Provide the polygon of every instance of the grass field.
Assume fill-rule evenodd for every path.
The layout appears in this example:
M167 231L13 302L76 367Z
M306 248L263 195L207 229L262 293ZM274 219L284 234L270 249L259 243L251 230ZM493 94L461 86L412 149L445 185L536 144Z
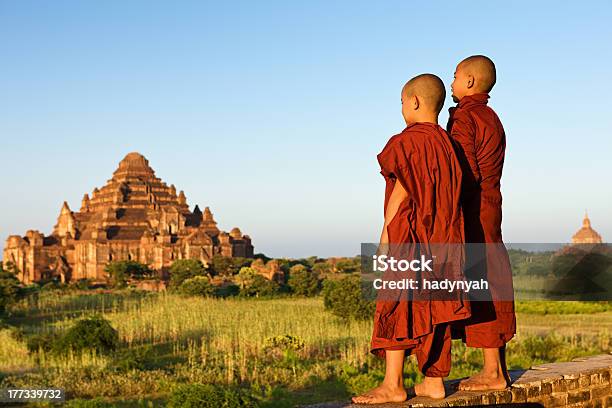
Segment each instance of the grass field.
M134 292L99 293L85 292L68 294L50 291L41 293L37 299L24 300L13 309L8 323L13 327L0 330L0 386L63 387L71 398L90 398L100 396L122 406L163 406L164 400L176 385L187 383L212 383L246 388L266 406L289 407L299 403L311 403L344 398L375 385L383 376L383 362L368 354L372 321L345 322L324 310L322 298L238 299L214 299ZM509 368L524 368L544 362L566 361L576 357L610 351L612 335L612 308L609 303L551 302L525 302L517 304L518 334L508 347ZM122 347L115 355L105 356L92 354L59 356L46 352L28 353L26 339L33 334L61 331L71 326L78 318L101 313L118 331ZM480 353L454 341L452 378L468 375L480 368ZM304 347L294 351L266 347L267 339L290 334L303 341ZM411 360L406 367L406 386L412 385L421 376ZM125 360L137 362L125 369Z

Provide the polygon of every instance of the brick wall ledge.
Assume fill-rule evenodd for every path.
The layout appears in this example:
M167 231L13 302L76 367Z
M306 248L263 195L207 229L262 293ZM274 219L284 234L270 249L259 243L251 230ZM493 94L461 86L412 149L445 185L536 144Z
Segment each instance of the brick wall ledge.
M421 397L412 398L402 403L394 403L370 405L354 404L349 401L341 401L309 405L302 408L362 408L366 407L389 408L428 407L483 406L531 407L586 407L601 408L612 407L612 353L575 359L570 362L544 364L532 367L528 370L517 370L509 372L513 383L507 389L500 391L471 392L457 390L458 379L445 382L448 396L442 400L437 400Z

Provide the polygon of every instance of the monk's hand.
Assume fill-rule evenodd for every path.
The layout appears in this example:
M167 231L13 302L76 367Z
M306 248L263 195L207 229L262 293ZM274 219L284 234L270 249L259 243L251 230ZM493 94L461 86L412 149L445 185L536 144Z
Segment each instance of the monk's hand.
M376 252L376 256L387 255L388 253L388 243L380 243L378 247Z

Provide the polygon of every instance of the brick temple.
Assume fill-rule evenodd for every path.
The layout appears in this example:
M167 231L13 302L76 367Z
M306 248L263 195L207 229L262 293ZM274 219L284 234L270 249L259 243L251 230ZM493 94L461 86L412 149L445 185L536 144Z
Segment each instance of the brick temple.
M111 179L102 187L94 189L91 196L84 194L79 212L73 212L65 201L52 233L49 237L35 230L28 230L25 236L11 235L7 239L3 255L5 265L10 262L17 267L19 280L27 284L58 276L63 283L86 278L96 281L106 280L105 266L111 261L120 260L132 260L141 262L158 271L163 271L177 259L197 259L206 264L216 255L231 257L253 257L253 248L250 237L242 234L239 228L233 228L229 233L219 230L208 206L202 212L197 205L190 211L184 191L177 193L174 185L169 186L156 176L147 159L139 153L133 152L124 157Z

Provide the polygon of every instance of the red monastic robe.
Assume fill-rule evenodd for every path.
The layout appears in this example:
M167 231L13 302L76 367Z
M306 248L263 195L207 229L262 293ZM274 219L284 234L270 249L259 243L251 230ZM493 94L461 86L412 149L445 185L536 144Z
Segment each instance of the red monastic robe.
M409 196L401 203L397 213L387 228L389 244L441 244L454 243L457 249L463 242L463 222L460 203L462 172L451 141L446 132L438 124L426 123L416 123L408 126L399 134L392 137L377 157L386 183L384 208L386 213L389 200L395 184L399 181ZM427 300L421 296L417 300L387 299L377 298L371 347L371 352L381 358L385 356L385 349L399 349L414 350L422 372L429 376L447 376L450 369L450 327L447 323L470 316L469 303L460 293L457 298L445 300ZM450 279L463 279L463 263L440 271Z
M481 267L474 267L475 275L483 275L488 278L492 301L471 301L472 317L453 327L453 337L462 338L469 347L494 348L501 347L513 337L516 331L511 267L506 249L503 245L501 228L502 216L502 199L500 187L506 143L504 129L497 115L487 104L489 94L477 94L462 98L456 108L451 108L447 129L455 145L463 173L462 207L464 218L466 245L469 253L470 243L487 244L470 246L477 249L471 251L475 261L467 260L467 264L477 264L481 257L485 259ZM470 279L470 272L466 269L466 274Z

